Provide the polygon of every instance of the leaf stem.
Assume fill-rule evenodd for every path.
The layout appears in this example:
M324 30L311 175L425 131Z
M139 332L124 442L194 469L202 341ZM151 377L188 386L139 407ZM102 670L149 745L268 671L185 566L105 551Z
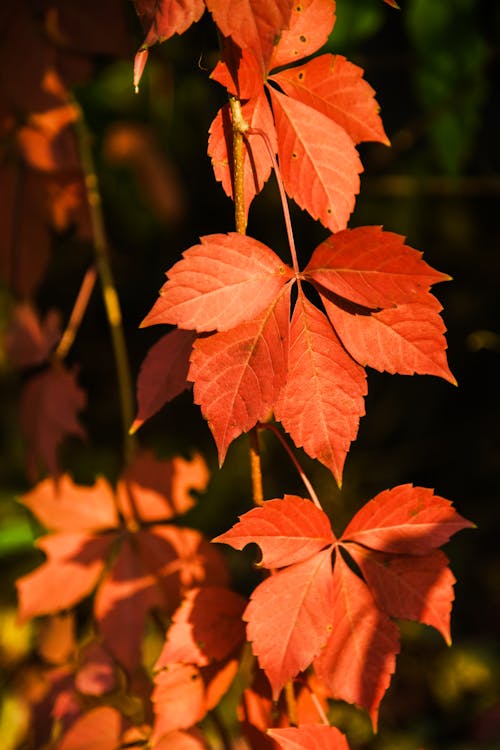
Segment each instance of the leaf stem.
M274 424L266 422L257 424L259 429L268 429L274 433L289 456L301 478L308 492L313 503L322 511L322 507L311 483L290 447L279 430Z
M97 276L96 266L92 265L85 274L68 322L54 354L55 358L61 361L65 359L75 339L80 326L94 288Z
M280 194L287 234L293 266L295 272L297 276L300 274L290 215L286 194L278 163L268 136L263 130L256 128L248 128L245 132L245 136L252 135L258 135L263 139L273 166Z
M315 692L309 683L305 680L305 686L308 690L312 701L314 704L319 716L320 716L321 720L324 725L330 726L330 723L327 717L319 699Z
M249 432L250 449L250 460L253 497L253 501L255 505L261 506L264 504L262 472L258 432L256 428L254 428Z
M111 336L117 373L123 433L124 460L127 464L131 459L134 452L135 440L128 432L134 416L134 405L132 384L122 320L121 308L109 260L108 245L104 225L101 199L95 165L90 142L90 136L81 107L74 101L78 114L75 126L91 221L97 272L101 282L102 295Z
M289 680L285 685L285 696L287 707L288 716L291 726L298 726L297 705L293 685L293 681Z

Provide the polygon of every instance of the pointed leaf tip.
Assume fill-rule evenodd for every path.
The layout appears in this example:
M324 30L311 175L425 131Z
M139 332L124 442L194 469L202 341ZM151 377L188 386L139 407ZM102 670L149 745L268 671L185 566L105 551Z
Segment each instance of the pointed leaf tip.
M141 80L148 57L149 52L148 48L142 48L135 54L134 65L134 69L133 84L135 93L138 94L139 92L139 84Z

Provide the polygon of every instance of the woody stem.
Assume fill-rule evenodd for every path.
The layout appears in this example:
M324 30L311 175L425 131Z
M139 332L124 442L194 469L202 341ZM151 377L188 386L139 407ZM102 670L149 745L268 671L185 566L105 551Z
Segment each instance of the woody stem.
M75 128L84 178L91 222L97 271L101 284L103 300L111 336L117 373L123 433L123 443L125 464L129 462L134 452L135 439L128 433L134 416L133 390L122 320L121 308L109 259L108 245L105 230L101 199L95 165L90 142L90 135L81 109L75 104L78 109L78 117L75 123Z
M249 128L243 116L240 99L230 94L229 101L232 125L233 148L232 152L233 166L233 189L235 220L236 231L241 234L246 234L246 218L244 184L244 132ZM264 500L261 462L257 429L253 428L249 434L250 445L249 449L250 453L251 476L253 501L255 505L262 505Z

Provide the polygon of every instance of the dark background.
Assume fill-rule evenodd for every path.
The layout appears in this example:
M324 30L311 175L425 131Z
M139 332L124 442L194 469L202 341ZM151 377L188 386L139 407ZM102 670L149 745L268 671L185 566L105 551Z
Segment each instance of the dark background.
M433 377L391 376L370 371L366 414L347 460L342 493L327 471L297 452L339 532L357 509L379 491L406 482L432 487L479 527L455 537L446 549L458 581L452 623L453 645L450 650L432 629L402 622L403 644L395 678L382 704L379 735L373 738L365 715L339 702L333 716L356 747L377 750L494 750L500 747L500 667L499 442L500 328L499 324L500 192L498 133L500 6L487 0L402 0L399 12L376 0L338 0L337 23L326 50L341 53L365 69L365 76L375 89L392 149L369 143L361 147L364 171L360 196L349 226L376 224L404 235L431 265L454 278L435 289L448 330L449 364L459 383L458 389ZM76 91L91 130L134 377L150 345L165 331L157 327L139 330L138 325L154 302L167 270L203 234L229 230L233 228L232 205L214 179L207 153L207 130L225 96L221 88L207 78L217 59L217 40L208 16L185 34L153 49L138 96L131 87L131 59L143 36L132 9L125 9L131 36L130 59L100 59L90 82ZM115 374L105 316L99 296L95 293L69 360L79 365L79 382L87 390L89 403L83 417L89 439L67 441L61 454L63 464L79 481L91 481L99 472L115 478L120 469L120 425ZM187 519L211 536L228 528L251 503L247 441L245 435L233 444L219 473L214 443L188 392L147 423L139 432L141 442L163 455L200 449L211 465L214 476L207 495ZM0 594L4 622L12 621L13 579L33 567L32 526L14 499L27 489L15 403L21 383L1 361L0 554L5 575ZM92 249L68 233L58 238L49 271L37 298L42 311L54 306L68 314ZM287 257L286 237L276 186L272 179L251 208L249 232ZM263 439L265 497L304 491L287 458L271 435ZM299 210L291 207L296 240L303 263L327 233ZM247 565L250 555L231 555L235 586L248 593L255 580ZM8 663L12 657L4 626L0 631L0 657ZM7 291L0 292L3 311Z

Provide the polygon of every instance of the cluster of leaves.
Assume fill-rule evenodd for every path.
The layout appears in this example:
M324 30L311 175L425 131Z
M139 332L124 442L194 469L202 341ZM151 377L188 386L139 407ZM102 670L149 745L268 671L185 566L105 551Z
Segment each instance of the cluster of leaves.
M84 174L73 126L80 117L69 87L89 70L89 55L111 51L107 32L87 50L85 29L101 3L81 8L47 0L25 1L2 11L2 25L17 42L0 53L16 61L20 29L37 53L36 71L25 54L19 57L25 87L7 81L0 180L6 185L7 232L3 233L2 275L23 302L15 311L4 344L12 365L29 372L20 407L28 448L29 477L36 482L41 467L50 474L21 499L48 533L37 541L46 561L18 580L20 619L46 617L44 689L31 702L33 744L67 750L115 750L119 747L196 750L210 746L197 726L240 677L240 728L251 747L348 750L346 737L328 723L328 699L341 699L366 709L376 728L380 703L393 674L400 641L394 619L414 620L437 628L449 643L454 579L440 546L457 531L471 525L430 489L405 485L382 492L366 504L338 538L317 499L291 496L266 501L214 540L241 549L253 542L262 548L261 566L270 572L247 600L230 590L223 556L199 532L177 523L208 483L208 471L202 458L162 460L141 452L126 465L114 488L101 476L93 486L79 486L59 468L58 448L65 435L84 436L77 416L86 404L74 371L65 367L59 319L53 311L41 319L29 303L48 263L49 230L74 226L97 245L95 207L87 191L96 176ZM447 363L441 307L429 289L449 277L431 268L400 236L376 226L347 229L363 169L355 146L364 140L388 143L373 92L360 68L339 55L314 55L329 37L335 22L334 0L250 0L236 4L218 0L134 0L147 36L135 60L135 83L138 87L150 46L190 27L208 8L221 36L221 59L211 76L228 91L230 103L220 109L210 128L209 149L215 175L245 221L252 203L274 170L281 190L332 233L314 250L303 271L299 268L285 198L284 209L292 259L289 266L270 248L246 234L240 220L237 232L205 236L168 271L168 279L142 325L174 325L147 354L138 381L138 411L132 431L190 385L215 438L221 464L233 439L276 418L297 446L326 466L340 486L346 457L364 411L367 367L391 373L434 375L455 383ZM71 632L61 655L46 645L70 622L64 612L86 610L92 620L79 644ZM159 629L163 644L148 667L144 641L149 626ZM244 670L247 640L257 660ZM70 61L64 56L71 45L81 51ZM41 221L22 222L28 213ZM112 1L106 10L120 13Z

